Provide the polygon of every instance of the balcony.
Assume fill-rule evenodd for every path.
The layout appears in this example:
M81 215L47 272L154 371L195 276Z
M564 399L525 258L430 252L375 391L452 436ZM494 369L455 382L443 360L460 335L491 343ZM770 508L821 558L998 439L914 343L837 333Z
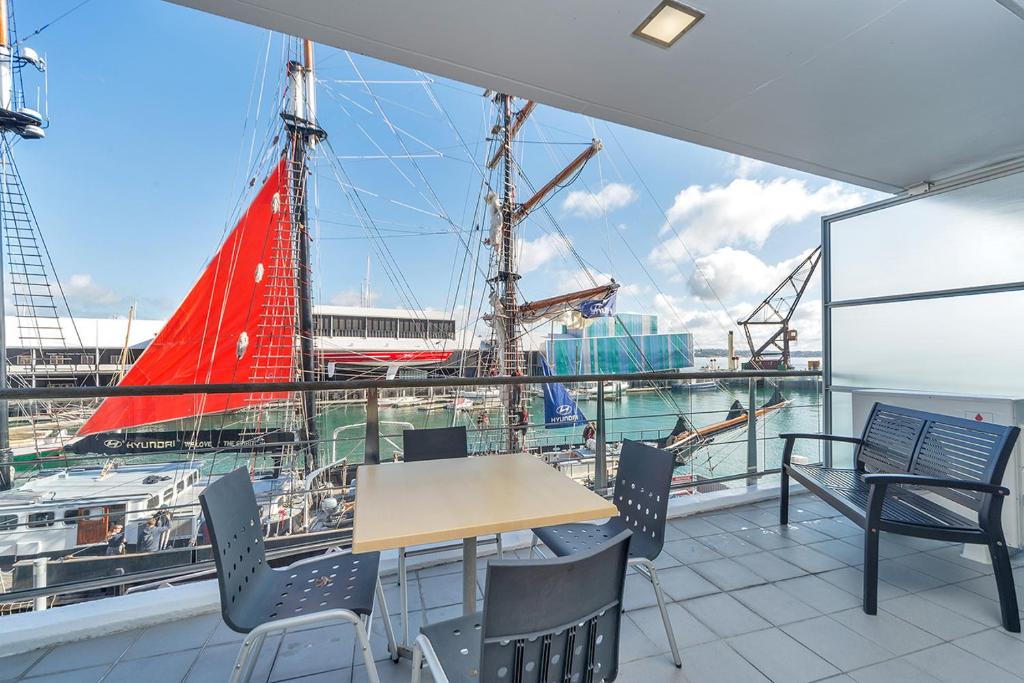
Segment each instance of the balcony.
M960 680L979 675L993 681L1016 680L1024 668L1023 639L1002 629L989 566L960 557L960 546L904 537L883 537L879 613L873 618L860 612L861 530L806 494L792 500L790 526L777 526L777 501L771 500L670 519L665 551L658 562L683 660L682 674L674 668L650 584L637 575L627 576L619 681L811 681L846 675L850 680ZM87 640L65 643L0 659L0 679L27 682L123 680L210 682L226 680L242 638L222 624L212 591L202 614ZM291 632L266 644L253 681L366 681L351 628L338 625ZM459 562L443 562L420 568L410 575L411 628L459 615L461 582ZM371 638L382 681L409 681L409 660L391 664L379 620L375 621ZM389 610L397 624L397 584L394 573L384 575ZM189 586L107 600L145 601L149 610L157 594L196 591ZM1024 557L1014 559L1018 591L1024 605ZM529 551L521 547L513 552L522 558Z

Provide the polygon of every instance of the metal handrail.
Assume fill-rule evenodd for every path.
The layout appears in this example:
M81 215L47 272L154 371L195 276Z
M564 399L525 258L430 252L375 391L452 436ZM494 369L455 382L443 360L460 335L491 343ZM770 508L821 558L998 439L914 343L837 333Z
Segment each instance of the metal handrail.
M332 381L304 381L132 386L7 388L0 390L0 400L79 399L112 397L205 394L328 391L338 391L368 389L436 388L441 387L519 385L557 383L590 383L610 381L667 381L699 378L708 379L747 379L813 377L822 377L821 370L752 370L748 371L664 371L640 373L618 373L583 375L524 376L512 377L475 377L399 378L388 380L361 379Z

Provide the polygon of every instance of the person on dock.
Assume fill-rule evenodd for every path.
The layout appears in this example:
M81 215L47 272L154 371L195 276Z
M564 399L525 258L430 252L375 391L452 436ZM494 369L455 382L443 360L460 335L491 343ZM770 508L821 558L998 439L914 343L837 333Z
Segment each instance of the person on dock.
M591 421L585 425L582 435L585 447L592 450L596 448L596 426L595 422Z
M162 549L164 532L170 529L170 524L166 512L160 513L158 513L147 520L145 524L140 527L138 534L138 543L137 550L140 552L155 552Z
M107 534L106 539L107 546L106 551L106 555L110 556L123 554L125 549L125 535L123 525L119 523L115 523L110 529Z

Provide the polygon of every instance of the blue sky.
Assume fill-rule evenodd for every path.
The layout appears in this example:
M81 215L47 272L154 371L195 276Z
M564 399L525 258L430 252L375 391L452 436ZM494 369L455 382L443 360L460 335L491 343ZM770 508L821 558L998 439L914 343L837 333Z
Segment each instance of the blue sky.
M153 0L93 0L27 43L48 58L50 127L45 141L19 143L15 154L73 311L80 315L124 315L135 300L142 318L166 317L184 295L234 220L250 174L250 146L263 140L277 108L285 42L263 30ZM819 215L877 199L878 193L541 106L520 135L522 172L537 188L597 136L606 147L571 186L562 190L521 227L523 291L528 300L588 285L583 266L570 254L555 222L598 279L611 274L623 285L618 309L659 312L663 328L693 331L699 346L723 346L728 323L756 304L819 238ZM462 244L476 245L487 226L481 206L481 163L495 113L479 89L318 45L319 120L331 137L317 152L316 191L319 220L317 299L324 303L356 303L369 255L374 304L384 306L416 305L449 312L471 323L475 319L481 289ZM16 3L18 30L23 36L77 4L79 0L50 0ZM818 349L820 312L812 296L797 315L804 349ZM360 224L352 204L358 195L374 225ZM39 78L26 77L27 99L33 103Z

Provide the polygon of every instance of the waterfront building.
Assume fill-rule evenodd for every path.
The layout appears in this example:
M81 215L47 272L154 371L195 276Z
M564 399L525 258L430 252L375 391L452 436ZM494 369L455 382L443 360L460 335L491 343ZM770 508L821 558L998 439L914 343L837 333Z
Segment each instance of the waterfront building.
M551 334L546 342L546 353L554 374L634 373L639 372L688 368L693 367L693 339L690 333L658 333L657 314L621 313L615 316L594 319L582 328L563 327L561 333Z

